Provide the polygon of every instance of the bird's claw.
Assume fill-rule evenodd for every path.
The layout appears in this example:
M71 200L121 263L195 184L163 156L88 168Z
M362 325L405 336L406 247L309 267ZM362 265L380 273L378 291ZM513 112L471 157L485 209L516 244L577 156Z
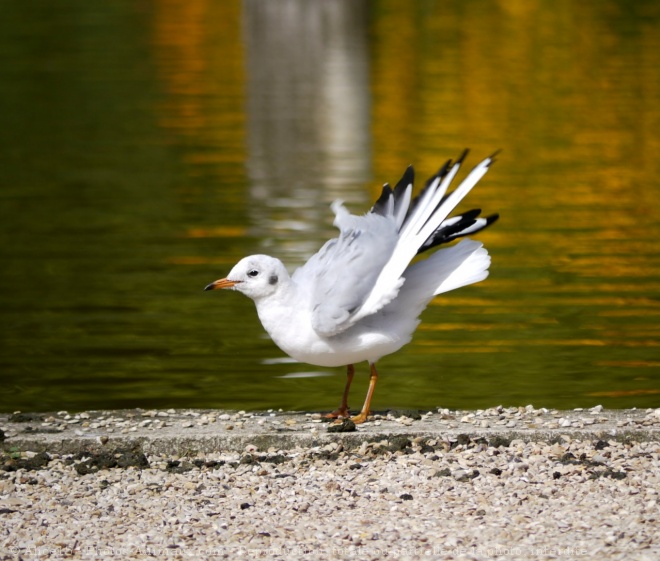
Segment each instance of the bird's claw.
M329 419L341 419L350 417L350 411L346 408L340 408L335 410L324 415L324 418Z
M368 419L369 413L361 412L361 413L355 416L349 418L356 424L355 425L364 423Z

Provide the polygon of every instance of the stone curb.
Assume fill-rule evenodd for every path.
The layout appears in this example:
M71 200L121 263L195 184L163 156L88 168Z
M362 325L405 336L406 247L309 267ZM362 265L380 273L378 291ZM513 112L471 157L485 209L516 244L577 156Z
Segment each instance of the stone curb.
M376 414L373 421L360 425L352 432L327 433L329 425L318 413L287 412L243 412L216 410L149 410L92 411L74 414L65 412L0 415L0 449L7 453L31 451L55 454L108 451L131 448L149 454L176 455L180 456L218 452L242 452L249 448L253 450L289 450L297 448L312 448L340 441L345 449L359 448L363 443L397 439L432 439L451 442L467 438L472 441L482 440L492 446L507 445L514 440L557 443L563 440L643 442L660 441L660 409L634 410L604 410L600 406L586 410L560 411L528 408L494 408L481 411L459 411L439 410L431 412L403 411Z

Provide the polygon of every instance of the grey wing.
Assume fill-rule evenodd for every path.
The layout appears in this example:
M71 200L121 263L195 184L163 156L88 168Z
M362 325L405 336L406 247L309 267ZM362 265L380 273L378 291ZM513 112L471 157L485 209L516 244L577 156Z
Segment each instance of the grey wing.
M294 273L293 280L303 287L310 296L312 326L319 334L330 337L339 333L352 325L351 320L360 309L372 291L377 279L386 263L390 260L398 239L397 226L391 213L385 216L374 213L359 217L352 215L339 203L333 203L333 209L336 214L335 224L340 230L340 236L329 241L303 266Z

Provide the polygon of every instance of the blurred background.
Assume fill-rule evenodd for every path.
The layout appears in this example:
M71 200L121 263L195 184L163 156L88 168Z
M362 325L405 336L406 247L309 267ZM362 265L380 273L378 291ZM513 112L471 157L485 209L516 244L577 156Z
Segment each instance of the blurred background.
M2 3L0 41L0 411L38 411L141 407L191 407L324 410L338 406L346 372L289 362L264 333L251 301L233 292L203 293L205 284L224 276L243 255L269 252L295 270L334 233L329 203L340 197L355 214L368 210L384 182L396 183L407 164L415 165L418 186L448 159L471 147L468 167L500 148L498 161L461 207L501 213L498 224L477 236L492 253L491 275L486 282L438 297L429 308L412 343L382 361L373 408L481 408L500 404L544 407L658 407L660 393L660 4L652 0L369 1L363 0L116 0L108 2L34 0ZM359 365L350 405L360 407L367 384L367 363Z

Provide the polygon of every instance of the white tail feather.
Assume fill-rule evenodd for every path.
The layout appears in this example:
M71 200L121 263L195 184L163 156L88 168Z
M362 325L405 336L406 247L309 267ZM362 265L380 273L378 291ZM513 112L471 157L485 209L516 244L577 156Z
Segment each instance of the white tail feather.
M489 274L488 270L491 260L487 250L479 244L473 253L466 259L445 279L439 284L434 293L436 295L478 282L484 280ZM465 240L464 243L472 240Z
M458 288L481 281L488 276L488 268L490 264L490 256L481 243L470 239L464 239L456 245L437 251L425 260L416 263L408 268L404 274L406 280L402 291L428 294L429 301L433 296Z
M487 277L490 258L480 242L466 239L453 246L439 250L425 260L417 262L404 272L405 282L401 288L397 297L386 309L395 314L400 322L408 321L412 325L411 330L417 325L419 315L425 308L430 300L436 295L480 281Z

